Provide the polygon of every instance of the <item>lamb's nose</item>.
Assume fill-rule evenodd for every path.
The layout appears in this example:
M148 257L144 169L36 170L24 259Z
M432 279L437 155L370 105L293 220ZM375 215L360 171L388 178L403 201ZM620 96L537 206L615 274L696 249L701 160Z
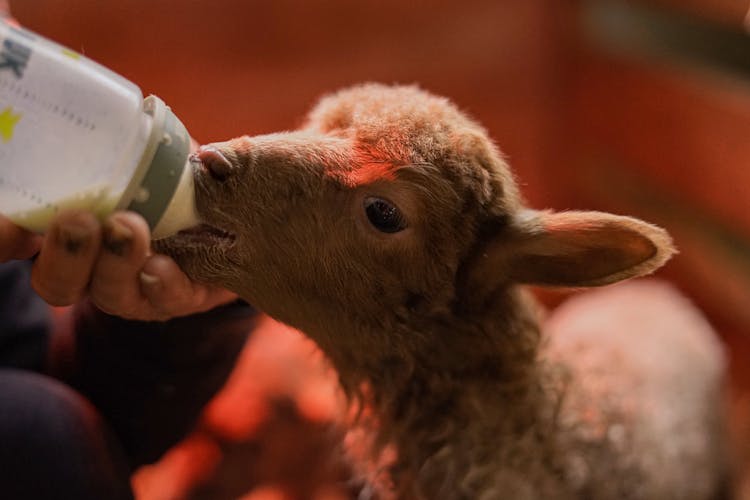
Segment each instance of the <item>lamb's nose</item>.
M210 146L202 146L197 152L193 154L193 158L199 162L209 173L215 179L222 182L228 179L233 173L235 169L231 163L216 147Z

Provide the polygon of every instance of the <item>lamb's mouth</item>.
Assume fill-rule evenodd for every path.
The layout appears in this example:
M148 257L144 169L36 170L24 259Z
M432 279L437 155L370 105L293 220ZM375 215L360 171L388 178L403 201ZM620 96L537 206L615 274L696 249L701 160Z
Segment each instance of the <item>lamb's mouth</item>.
M223 249L228 249L235 245L236 239L236 235L225 230L203 223L178 232L170 238L172 244L175 245L191 247L217 247Z

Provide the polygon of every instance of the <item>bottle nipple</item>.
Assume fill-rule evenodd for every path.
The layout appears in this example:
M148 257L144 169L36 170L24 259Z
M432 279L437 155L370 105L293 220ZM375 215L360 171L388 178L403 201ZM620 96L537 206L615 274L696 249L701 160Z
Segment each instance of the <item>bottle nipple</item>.
M183 169L173 196L159 221L152 231L152 239L160 239L169 236L179 231L199 224L200 220L196 208L194 188L194 178L191 164L188 162Z

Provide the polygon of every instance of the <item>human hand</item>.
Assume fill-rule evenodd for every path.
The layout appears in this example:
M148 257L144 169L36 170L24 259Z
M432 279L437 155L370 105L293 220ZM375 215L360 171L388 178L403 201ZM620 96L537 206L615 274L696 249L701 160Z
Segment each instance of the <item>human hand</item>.
M144 219L133 212L116 212L102 224L90 213L81 211L67 211L57 216L50 226L32 270L32 285L39 295L52 305L71 305L87 295L104 312L128 319L143 320L166 320L170 318L204 311L237 298L234 294L226 290L192 282L170 257L151 253L149 228Z
M17 226L4 216L0 215L0 263L14 259L26 259L31 257L38 251L41 246L42 237Z

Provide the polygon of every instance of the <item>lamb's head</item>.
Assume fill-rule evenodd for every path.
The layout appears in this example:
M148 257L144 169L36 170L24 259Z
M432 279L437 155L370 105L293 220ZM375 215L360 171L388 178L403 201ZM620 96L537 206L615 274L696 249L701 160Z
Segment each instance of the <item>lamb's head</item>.
M276 318L308 331L321 326L317 323L346 318L349 324L397 325L480 305L496 288L516 283L576 286L603 284L652 271L672 253L667 234L638 220L599 213L552 213L531 211L522 205L511 172L483 129L446 100L412 87L390 87L372 84L351 88L324 98L310 114L305 127L293 132L241 138L205 146L195 157L196 196L199 212L206 223L228 234L195 231L180 234L161 244L194 279L228 287Z

